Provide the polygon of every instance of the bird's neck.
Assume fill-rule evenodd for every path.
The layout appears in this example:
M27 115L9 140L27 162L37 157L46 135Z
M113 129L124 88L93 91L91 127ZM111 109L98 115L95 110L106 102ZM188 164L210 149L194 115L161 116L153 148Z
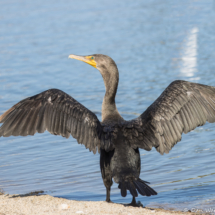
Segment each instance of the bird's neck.
M115 98L117 90L119 78L119 75L118 70L116 66L112 66L114 67L108 69L111 69L104 74L106 75L103 75L102 74L105 85L106 91L103 101L102 106L102 121L110 120L115 121L115 120L117 121L122 118L121 117L117 109L115 102Z

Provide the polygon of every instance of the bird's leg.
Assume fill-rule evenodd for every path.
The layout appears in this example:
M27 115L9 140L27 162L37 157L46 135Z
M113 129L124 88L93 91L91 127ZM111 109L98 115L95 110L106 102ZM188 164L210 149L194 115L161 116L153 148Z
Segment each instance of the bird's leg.
M130 204L124 205L127 206L139 207L143 207L142 203L139 201L137 203L135 197L133 197L132 202Z
M106 187L106 202L110 203L114 203L110 200L110 193L111 187Z
M128 205L132 206L136 206L136 200L134 196L132 200L132 202Z
M110 199L110 193L111 187L113 183L112 178L112 174L110 166L110 162L111 152L109 152L109 153L102 149L101 148L100 161L100 167L102 175L104 186L105 184L106 190L106 202L111 203L113 202Z

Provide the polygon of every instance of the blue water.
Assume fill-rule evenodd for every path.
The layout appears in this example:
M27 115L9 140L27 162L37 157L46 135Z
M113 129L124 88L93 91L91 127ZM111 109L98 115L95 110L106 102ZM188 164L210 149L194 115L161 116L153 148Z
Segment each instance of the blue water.
M69 54L87 55L97 53L107 54L115 60L120 72L120 81L116 99L118 110L125 119L135 118L147 108L173 80L180 79L215 86L215 2L211 0L188 0L176 1L168 0L104 1L94 0L70 1L66 0L58 1L46 1L9 0L0 2L0 114L22 99L50 88L58 88L68 93L95 113L101 120L101 105L105 90L101 75L96 69L82 62L68 59ZM74 138L66 139L46 133L29 137L12 137L0 139L0 186L6 193L15 194L22 194L38 190L42 190L51 195L77 200L100 201L105 200L105 188L102 181L99 166L99 155L94 155L86 150L84 146L78 145ZM141 178L151 182L151 186L158 192L158 196L148 197L139 196L137 200L148 206L178 209L182 210L189 209L215 208L215 124L207 123L204 127L200 127L188 134L184 135L181 142L176 145L168 155L161 156L154 150L148 152L141 150L142 167ZM115 183L110 194L113 202L131 202L131 195L122 198Z

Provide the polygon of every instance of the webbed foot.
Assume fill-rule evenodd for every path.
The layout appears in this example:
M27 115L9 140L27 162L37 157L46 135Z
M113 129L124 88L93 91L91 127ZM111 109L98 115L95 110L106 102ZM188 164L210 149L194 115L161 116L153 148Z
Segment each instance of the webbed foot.
M110 200L106 200L107 203L115 203L113 202L109 199Z
M123 206L127 206L140 207L144 207L142 203L139 201L137 203L134 196L133 199L131 203L130 204L126 204Z

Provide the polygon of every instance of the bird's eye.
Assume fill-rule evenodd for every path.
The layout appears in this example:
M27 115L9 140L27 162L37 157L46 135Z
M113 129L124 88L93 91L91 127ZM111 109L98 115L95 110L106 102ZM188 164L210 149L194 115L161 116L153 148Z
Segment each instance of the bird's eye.
M94 58L95 57L91 57L92 61Z

